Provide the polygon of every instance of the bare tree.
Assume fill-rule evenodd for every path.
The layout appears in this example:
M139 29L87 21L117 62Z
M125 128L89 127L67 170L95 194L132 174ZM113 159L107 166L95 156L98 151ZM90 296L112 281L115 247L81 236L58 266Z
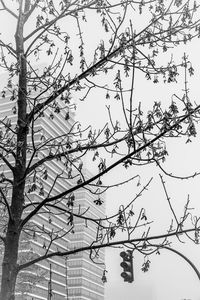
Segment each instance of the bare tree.
M167 232L152 236L149 233L151 221L147 220L145 208L141 207L137 214L134 210L134 205L151 183L151 179L126 206L122 204L114 215L105 217L93 218L82 209L73 209L76 205L76 192L81 189L86 190L96 197L94 203L98 206L103 205L103 195L107 189L116 187L134 179L139 179L139 174L117 183L104 183L104 176L120 165L126 168L156 164L165 175L178 178L165 170L163 162L168 154L166 144L166 138L186 137L188 142L196 135L195 123L199 121L200 106L195 104L189 97L188 86L188 76L193 75L194 70L187 54L182 53L179 62L175 62L172 55L174 49L188 43L200 36L199 7L196 1L176 0L143 0L139 1L127 0L116 1L98 0L19 0L14 1L0 0L1 6L0 13L15 23L15 30L12 37L5 36L2 28L0 43L1 49L1 68L8 76L8 81L2 91L2 105L8 106L8 114L2 109L0 124L0 143L1 175L0 185L1 203L1 240L4 247L0 300L10 300L15 298L15 285L19 272L41 261L54 256L67 256L82 251L90 251L116 245L126 245L144 255L154 253L160 249L170 247L170 237L184 235L195 242L199 243L199 218L191 216L188 200L181 218L176 215L167 192L165 181L161 175L161 181L172 215L172 221ZM177 83L179 73L184 82L184 91L181 96L174 94L171 102L168 108L163 102L155 102L146 114L142 110L142 104L134 98L138 77L156 84L164 83L169 84ZM77 217L96 224L97 236L89 246L63 251L54 249L54 242L70 232L76 224ZM79 120L74 121L74 110L79 103L83 104L92 96L94 102L102 101L102 96L113 104L107 107L107 119L101 128L82 127ZM20 237L24 232L32 237L36 234L48 237L44 253L36 257L30 257L24 262L19 260ZM69 231L54 232L51 217L56 214L65 214L68 221ZM37 215L48 212L50 231L32 222ZM98 27L99 43L91 46L87 33L93 24ZM56 132L45 131L43 125L46 119L51 126L60 119L66 125ZM87 174L85 162L85 156L96 168L96 172ZM54 163L62 168L62 172L52 175L50 169ZM124 240L115 240L116 232L124 230L127 236ZM114 114L113 108L117 108L119 112L118 118ZM187 178L199 175L195 173ZM62 191L57 187L62 185Z

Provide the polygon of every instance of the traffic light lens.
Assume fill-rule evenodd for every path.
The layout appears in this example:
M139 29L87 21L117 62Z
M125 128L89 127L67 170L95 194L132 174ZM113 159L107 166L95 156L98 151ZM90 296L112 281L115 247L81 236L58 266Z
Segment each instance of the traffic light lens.
M123 258L127 256L126 252L124 251L120 253L120 256Z

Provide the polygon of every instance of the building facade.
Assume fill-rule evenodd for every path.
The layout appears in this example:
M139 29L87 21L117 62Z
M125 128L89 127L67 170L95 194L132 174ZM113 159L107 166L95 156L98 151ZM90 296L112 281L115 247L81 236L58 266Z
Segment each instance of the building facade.
M16 299L33 300L104 300L104 285L102 281L102 277L104 270L104 250L101 250L91 254L89 251L79 252L68 257L64 256L57 256L41 261L34 266L21 271L18 281L18 287L16 293ZM70 222L70 216L77 215L82 215L89 218L103 218L105 214L105 202L100 206L94 204L97 196L85 189L81 189L71 195L71 200L73 195L73 205L69 203L69 197L63 199L57 204L62 210L67 206L71 214L61 213L55 208L43 207L40 211L31 221L27 230L22 237L21 241L19 257L24 262L53 251L57 251L62 252L67 250L71 250L90 245L96 240L98 229L94 222L88 221L84 218L75 217ZM24 213L24 218L34 207L34 202L38 203L51 194L51 196L61 192L72 186L75 181L67 179L68 170L63 160L45 162L38 174L31 173L27 183L26 198L27 208ZM68 125L66 125L66 111L63 111L52 118L52 109L48 109L44 116L38 119L35 125L34 134L34 139L35 147L39 149L37 154L31 162L32 165L52 150L53 152L52 139L57 142L56 137L61 135L60 142L63 141L63 134L72 128L74 123L74 116L72 115L68 121ZM7 120L13 129L16 125L16 115L13 110L14 104L7 96L1 99L0 108L0 120ZM27 159L27 165L30 161L32 148L33 146L32 138L29 136L30 154ZM1 172L3 169L4 174L9 177L9 171L6 167L1 165ZM92 175L86 170L82 170L86 177L90 177ZM40 147L41 143L46 144L46 147ZM15 143L15 136L12 135L13 143ZM48 173L48 178L45 178L45 172ZM69 140L74 137L69 135ZM55 181L55 177L60 179Z

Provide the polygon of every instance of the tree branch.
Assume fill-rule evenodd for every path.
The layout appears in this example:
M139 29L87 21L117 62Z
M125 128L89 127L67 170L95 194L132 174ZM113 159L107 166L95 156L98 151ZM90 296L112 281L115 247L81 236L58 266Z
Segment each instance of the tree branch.
M92 5L96 3L96 0L92 1L89 4L81 6L82 7L77 8L77 7L73 10L68 13L68 14L66 13L68 8L73 5L76 4L77 0L76 0L72 3L69 3L69 4L61 14L54 19L44 24L37 28L33 31L27 36L24 39L24 41L26 41L39 31L43 29L44 29L42 32L37 35L28 47L26 51L26 55L28 55L28 52L31 48L35 42L36 41L37 41L40 36L46 31L54 24L59 20L68 15L73 13L77 13L77 11L87 8L87 7Z
M37 6L37 5L40 1L41 0L36 0L34 4L31 6L30 10L26 11L25 10L25 15L24 24L26 22L33 12Z
M188 117L192 115L200 109L200 105L199 104L196 108L190 111L176 122L172 125L170 125L164 130L159 134L153 138L137 149L131 152L112 164L104 170L100 172L96 175L85 181L57 195L50 198L46 198L22 221L21 225L23 228L23 225L39 211L41 207L45 205L46 203L54 201L59 199L66 195L71 193L78 189L83 187L97 179L107 173L114 168L133 156L142 151L151 145L156 141L163 137L164 137L165 134L169 132L175 128L181 123L187 119Z
M33 118L35 114L39 113L48 105L53 101L60 95L65 91L67 90L76 83L84 79L88 76L93 73L93 71L98 69L108 62L109 60L110 59L118 55L121 50L126 48L132 46L132 42L133 38L131 36L131 38L115 49L113 52L109 53L103 58L96 63L80 74L73 79L66 85L62 87L51 95L47 100L42 103L37 104L33 109L28 115L27 119L27 123L30 123ZM166 14L167 14L173 2L173 0L172 0L169 5L165 12L160 15L159 17L154 20L141 31L137 34L136 33L134 37L135 39L135 45L136 43L136 38L139 36L155 23L160 19Z
M111 247L119 245L125 245L135 243L145 242L155 240L161 239L165 239L170 237L174 237L187 233L196 231L200 231L200 229L194 228L191 228L187 229L178 231L159 235L149 236L145 236L141 238L137 238L128 240L123 240L97 245L89 245L84 247L66 251L64 252L59 252L59 251L51 253L47 255L44 255L35 259L31 261L18 266L18 270L21 271L21 270L41 261L55 256L67 256L84 251L86 251L104 248Z
M4 155L0 153L0 160L1 158L4 162L13 173L14 169L14 168L4 156Z
M12 221L12 218L13 220L12 215L9 204L6 198L6 197L3 192L1 186L0 189L0 193L4 201L4 203L8 211L9 216Z
M27 171L26 175L30 173L35 169L40 166L44 163L48 161L51 161L58 158L64 157L67 155L72 154L77 152L81 152L87 150L94 150L96 149L109 147L113 145L117 144L125 140L126 140L127 136L126 134L124 137L115 141L108 143L103 143L96 145L89 145L81 147L77 147L64 152L53 155L49 155L43 158L30 167Z
M11 149L6 149L5 147L0 145L0 149L1 149L7 153L8 154L12 154L13 157L16 158L16 156L14 152L15 151L9 150Z
M16 59L16 51L13 49L15 48L13 48L9 45L5 44L1 39L0 42L0 46L6 48L7 48L7 49Z
M0 239L5 245L5 237L4 237L0 235Z
M17 19L18 19L18 16L11 10L6 6L3 0L0 0L4 10L5 10L10 14Z

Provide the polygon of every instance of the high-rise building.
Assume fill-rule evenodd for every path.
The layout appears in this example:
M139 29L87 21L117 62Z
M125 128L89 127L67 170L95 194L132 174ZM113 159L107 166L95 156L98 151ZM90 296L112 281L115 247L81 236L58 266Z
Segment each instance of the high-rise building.
M47 252L72 250L89 245L95 241L98 237L98 229L94 222L86 219L89 218L103 218L105 213L105 203L99 206L94 203L98 195L82 188L59 202L60 209L67 207L71 214L62 213L55 207L47 206L41 209L37 215L32 219L27 230L22 236L20 247L20 259L25 261L38 256L43 255ZM38 262L35 267L31 267L22 271L19 277L18 288L16 294L16 299L35 300L104 300L104 288L102 280L102 276L104 271L104 250L100 250L92 253L88 251L73 254L68 257L64 256L57 256ZM39 202L48 195L55 195L69 188L73 183L77 181L78 176L71 180L67 179L69 170L65 160L60 159L56 161L46 161L37 173L31 173L27 183L27 187L26 203L29 204L23 215L26 216L35 206L34 202ZM34 146L37 152L31 164L36 162L47 154L53 151L53 141L62 143L68 139L73 139L73 134L63 135L73 127L74 117L72 114L66 124L66 111L62 111L58 114L52 113L52 109L48 109L43 116L36 121L34 135ZM16 125L16 121L15 106L14 102L9 100L9 96L5 95L1 100L0 105L0 119L9 122L10 126L14 129ZM1 170L6 176L10 176L9 170L3 165L0 166ZM30 136L29 140L31 152L27 159L27 165L30 161L33 142ZM82 170L82 174L87 178L92 176L87 170ZM11 132L12 143L15 143L15 135ZM51 203L56 206L58 202ZM83 216L81 218L73 215ZM42 143L46 145L41 147ZM69 218L73 217L73 221Z
M67 261L67 267L68 272L67 276L68 288L68 293L69 299L84 300L88 299L101 300L103 299L104 291L103 285L102 278L104 267L104 251L100 250L95 253L84 252L80 252L75 255L70 257ZM71 249L88 245L95 241L101 233L98 233L96 226L92 222L81 220L75 219L75 233L71 235ZM101 207L97 209L97 207L94 203L96 198L89 193L89 192L85 190L81 190L76 193L77 203L76 210L78 210L79 204L82 212L87 211L88 207L90 208L88 212L85 213L85 216L96 218L103 218L104 213Z

